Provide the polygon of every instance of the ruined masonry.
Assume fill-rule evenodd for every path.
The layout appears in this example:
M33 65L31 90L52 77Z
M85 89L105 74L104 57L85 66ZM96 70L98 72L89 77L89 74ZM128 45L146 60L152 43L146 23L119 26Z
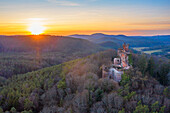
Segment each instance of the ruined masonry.
M129 44L124 43L123 46L123 48L119 48L117 52L117 53L119 57L120 58L114 58L114 59L111 64L112 65L108 66L103 65L102 68L102 77L104 78L108 77L107 78L113 79L118 82L122 81L121 80L121 75L123 74L123 70L126 70L132 67L129 63L129 60L128 59L130 54L129 49Z

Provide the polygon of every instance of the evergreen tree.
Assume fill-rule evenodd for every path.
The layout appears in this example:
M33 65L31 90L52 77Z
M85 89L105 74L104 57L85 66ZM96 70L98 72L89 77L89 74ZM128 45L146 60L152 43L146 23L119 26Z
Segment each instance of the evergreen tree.
M3 113L3 110L0 106L0 113Z
M125 113L124 107L123 109L118 112L119 113Z
M133 65L133 63L132 54L130 54L128 58L129 64L132 65Z
M153 57L150 57L149 61L148 62L147 70L152 77L154 73L154 69L155 65Z
M169 80L168 79L168 75L170 68L169 64L162 64L160 68L159 77L158 75L159 79L159 82L164 85L168 85Z
M104 91L99 88L99 90L98 88L95 92L96 101L101 101L101 100L103 96Z
M14 108L16 107L12 107L10 111L12 113L17 113L16 109Z
M170 88L166 87L164 90L163 95L164 93L164 97L165 96L168 98L170 98L170 94L169 91L170 93Z
M130 79L129 75L128 75L124 73L122 76L122 78L120 82L120 85L123 86L127 84L128 82L129 84Z
M33 108L33 103L34 102L30 101L27 97L24 102L24 109L27 110L31 110L32 106Z
M133 113L149 113L149 109L147 105L142 105L140 100L138 103L138 105Z
M138 63L139 70L142 72L143 76L144 76L145 73L147 68L147 60L145 55L144 54L140 56Z
M159 108L159 102L157 100L156 102L152 104L151 108L152 110L150 111L154 112L158 112Z
M166 106L162 106L160 109L159 113L164 113L165 107Z

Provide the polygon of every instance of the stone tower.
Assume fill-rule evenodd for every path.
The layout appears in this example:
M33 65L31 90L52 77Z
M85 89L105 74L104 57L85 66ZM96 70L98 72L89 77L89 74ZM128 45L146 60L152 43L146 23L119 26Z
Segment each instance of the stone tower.
M129 50L129 44L124 43L123 46L123 50L122 48L118 49L118 54L121 60L121 66L124 68L128 68L129 66L129 64L128 57L130 53Z

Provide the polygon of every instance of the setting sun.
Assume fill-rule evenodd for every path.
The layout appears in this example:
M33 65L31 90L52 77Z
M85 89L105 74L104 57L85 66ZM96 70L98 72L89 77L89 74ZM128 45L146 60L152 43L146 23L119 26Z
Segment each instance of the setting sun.
M30 30L31 34L38 35L44 33L45 28L42 23L41 20L42 19L31 19L28 30L29 32Z
M30 26L28 30L32 33L30 34L38 35L43 33L45 29L46 28L38 24L34 24Z

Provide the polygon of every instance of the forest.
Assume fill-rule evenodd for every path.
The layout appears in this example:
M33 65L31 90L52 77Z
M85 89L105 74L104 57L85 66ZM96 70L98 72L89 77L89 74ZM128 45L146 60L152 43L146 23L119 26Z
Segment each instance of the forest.
M0 113L170 113L170 0L0 0Z
M12 76L18 74L22 74L40 69L47 67L48 67L79 58L81 58L85 56L87 56L93 53L104 50L104 48L100 47L100 46L83 39L76 39L68 37L59 36L43 35L36 36L32 35L28 36L0 36L0 76L3 77L8 78Z
M24 113L34 113L38 112L43 113L89 113L124 113L128 112L139 113L143 112L147 113L151 112L154 113L158 112L161 113L165 113L169 112L170 106L169 84L170 82L168 76L170 66L169 59L161 59L157 57L149 56L142 54L132 54L132 59L133 69L128 70L124 72L120 84L111 79L101 78L101 66L104 64L109 64L112 57L117 57L117 52L114 50L106 50L108 51L99 52L95 54L82 58L74 60L50 67L45 68L35 71L24 74L17 75L13 76L2 83L1 81L0 96L0 112L7 112L15 113L19 112Z

